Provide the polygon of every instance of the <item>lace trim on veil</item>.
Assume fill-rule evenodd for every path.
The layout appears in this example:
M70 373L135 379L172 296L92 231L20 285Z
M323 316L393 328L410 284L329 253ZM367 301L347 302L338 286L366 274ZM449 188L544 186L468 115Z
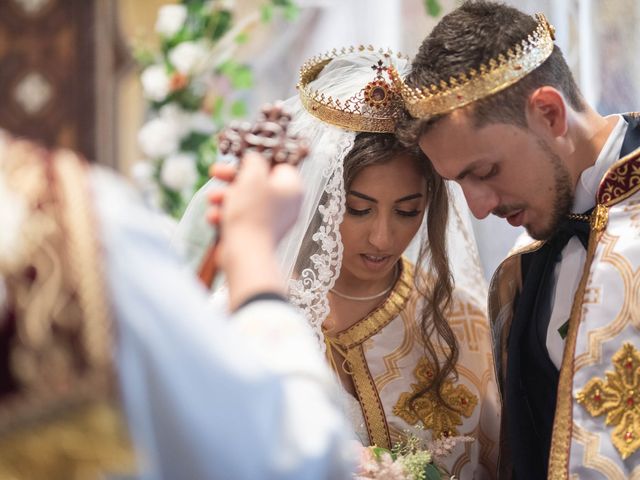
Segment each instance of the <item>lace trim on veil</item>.
M343 160L353 147L355 135L345 135L337 146L338 155L334 156L331 164L323 170L322 174L327 180L324 191L326 195L326 201L318 207L318 211L321 216L321 223L310 238L321 248L310 257L311 266L303 269L296 277L289 280L289 296L291 303L299 308L311 326L318 340L319 346L323 353L326 349L322 329L322 325L329 313L328 292L334 285L340 273L343 251L343 247L339 229L342 222L345 210L345 192L343 174Z

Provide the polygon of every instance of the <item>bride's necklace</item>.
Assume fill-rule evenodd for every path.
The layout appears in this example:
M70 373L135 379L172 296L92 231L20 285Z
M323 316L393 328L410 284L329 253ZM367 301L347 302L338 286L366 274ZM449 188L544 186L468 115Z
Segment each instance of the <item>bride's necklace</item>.
M340 297L348 300L357 301L367 301L371 300L376 299L385 295L392 290L396 282L398 275L398 269L396 263L395 274L391 285L384 290L380 292L373 295L367 296L353 296L345 294L333 288L330 289L331 292Z

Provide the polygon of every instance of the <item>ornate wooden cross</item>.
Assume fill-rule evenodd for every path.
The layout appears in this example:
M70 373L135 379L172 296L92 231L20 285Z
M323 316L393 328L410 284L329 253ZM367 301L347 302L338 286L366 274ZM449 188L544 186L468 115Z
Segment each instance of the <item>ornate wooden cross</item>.
M272 167L281 163L286 163L297 166L308 154L308 145L303 139L287 134L288 126L292 118L279 104L263 106L257 121L253 124L246 122L234 122L220 133L218 139L218 148L221 154L231 154L235 156L241 161L244 154L249 151L258 152L271 162ZM206 287L210 288L218 272L219 268L215 260L218 246L220 241L220 227L218 227L216 235L205 255L198 271L199 278Z

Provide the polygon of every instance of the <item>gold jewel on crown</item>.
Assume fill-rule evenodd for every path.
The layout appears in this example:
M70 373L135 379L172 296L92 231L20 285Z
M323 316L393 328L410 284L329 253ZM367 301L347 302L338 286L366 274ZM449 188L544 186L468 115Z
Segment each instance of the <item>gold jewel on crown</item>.
M502 54L477 68L456 77L451 77L448 82L442 81L437 85L433 84L423 88L411 88L404 83L397 71L392 70L389 74L402 96L407 110L415 118L428 118L447 113L498 92L514 84L538 67L550 56L554 48L555 30L542 13L535 14L538 24L534 31L524 39Z
M389 50L377 50L370 46L364 46L336 49L308 60L300 69L300 80L297 86L302 104L308 112L324 122L353 131L383 133L394 132L396 122L403 109L403 104L401 96L389 77L389 71L393 68L390 61L394 55L398 58L408 58L400 54L394 54ZM316 79L324 67L331 61L342 56L359 52L378 53L380 58L376 64L371 66L374 73L373 78L351 97L345 100L335 99L324 92L313 89L309 84Z

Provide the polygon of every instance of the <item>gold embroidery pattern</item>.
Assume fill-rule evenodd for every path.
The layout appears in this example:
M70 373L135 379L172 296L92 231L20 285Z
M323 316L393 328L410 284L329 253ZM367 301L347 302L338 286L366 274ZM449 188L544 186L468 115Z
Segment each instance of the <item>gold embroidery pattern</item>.
M499 436L486 432L482 425L482 421L481 420L475 433L470 436L476 437L476 441L480 443L480 461L479 463L485 467L489 473L489 478L498 478L498 470L499 449L500 443ZM484 377L490 377L490 373L488 371ZM486 393L482 398L487 398ZM485 386L488 382L484 382Z
M21 240L0 252L0 269L5 275L14 274L24 268L25 263L33 259L34 252L39 248L45 238L54 233L57 227L54 221L44 212L42 207L43 199L47 197L48 186L45 172L41 159L37 156L40 152L35 146L26 142L5 139L7 143L0 151L0 171L6 183L17 197L17 201L23 203L22 207L28 211L28 218L21 222L16 233ZM19 208L18 204L13 208Z
M592 223L585 262L580 282L575 294L569 319L569 329L566 338L559 378L555 417L554 418L549 461L548 476L549 480L565 480L569 478L569 466L573 419L573 397L572 392L574 375L576 367L574 358L580 321L582 316L582 300L590 276L590 269L601 234L593 230Z
M612 425L616 427L611 434L612 442L624 460L640 448L640 353L631 343L625 343L622 347L613 357L615 372L606 372L607 381L597 378L592 378L576 396L577 401L594 417L606 414L605 425Z
M375 334L383 328L397 316L406 306L413 288L413 267L407 259L403 258L401 265L401 271L400 276L393 290L383 304L370 314L353 325L346 330L337 334L335 340L346 349L360 344Z
M459 343L464 344L469 351L476 353L480 353L481 338L488 336L489 332L487 330L488 323L485 315L480 309L470 302L455 300L448 315L449 322ZM482 344L482 349L486 346Z
M632 227L636 229L640 229L640 200L634 200L628 202L627 206L624 208L624 212L630 216L630 223Z
M460 454L453 465L449 471L452 473L452 478L461 478L460 473L465 466L471 462L470 453L470 447L467 442L464 446L464 453ZM494 476L489 478L495 478Z
M416 339L420 338L421 334L415 323L415 299L412 299L407 307L400 314L404 329L404 337L401 345L390 354L382 357L385 368L383 372L375 377L374 381L379 390L383 390L392 381L402 376L402 371L398 365L398 362L405 357L413 350Z
M600 184L597 195L598 204L602 204L608 207L617 203L629 197L640 190L640 149L638 149L618 161L610 167Z
M507 351L506 347L514 310L513 301L518 292L522 288L521 261L522 255L535 251L543 246L544 242L536 241L531 244L513 251L502 261L495 271L490 281L488 309L491 333L494 340L494 357L497 381L499 390L503 389L506 376Z
M588 286L585 290L584 298L583 300L583 304L592 304L597 305L601 304L602 291L601 287Z
M624 480L628 477L622 471L619 466L614 463L611 459L600 454L600 436L594 433L580 427L578 424L574 423L573 428L573 436L576 441L584 445L584 452L582 462L585 467L592 469L602 474L608 480Z
M135 471L135 456L119 406L113 400L113 381L111 369L110 321L95 220L92 214L87 172L82 160L70 152L61 151L52 155L27 142L13 141L0 160L0 172L11 190L25 200L29 212L24 224L26 245L12 264L0 263L0 271L5 278L11 311L16 319L16 336L8 334L11 341L9 368L18 386L15 392L0 396L0 478L97 478L99 472L129 473Z
M131 476L137 469L136 458L130 442L126 424L119 409L110 403L101 402L81 406L59 414L46 422L39 421L29 424L28 427L12 431L0 437L0 478L7 480L79 479L94 480L112 478L135 478Z
M53 161L57 173L61 196L64 206L61 210L64 217L65 224L69 226L68 232L68 245L73 253L68 260L75 282L75 288L86 320L83 325L82 342L84 352L93 368L100 369L111 365L112 336L109 306L105 295L106 289L102 278L101 253L96 235L97 223L90 208L91 204L87 201L90 197L87 173L85 167L73 153L63 150L57 153Z
M357 347L348 351L347 358L347 362L352 372L352 378L363 413L371 444L385 448L391 448L391 441L387 422L382 403L368 367L364 353L361 347Z
M412 392L402 393L392 412L412 426L421 422L426 429L432 430L434 438L439 438L460 435L456 427L462 424L462 416L470 417L478 403L478 398L470 392L466 386L460 384L455 385L450 381L445 381L442 387L442 396L446 405L441 404L434 392L430 391L413 401L414 409L411 408L410 400L414 394L430 383L433 376L433 370L427 359L422 357L413 373L419 383L411 385Z
M608 221L609 216L609 212L608 207L600 204L595 206L595 207L589 219L590 227L592 231L601 232L606 228Z
M364 354L364 343L387 325L406 308L412 291L413 281L413 267L408 260L402 259L400 276L388 298L379 308L344 331L334 336L325 335L328 344L344 354L351 376L364 416L371 443L384 448L391 448L391 439L381 399Z
M624 297L619 314L613 320L603 327L591 329L588 333L588 351L575 357L575 369L578 370L586 365L601 362L601 344L619 334L627 325L632 324L639 328L640 324L635 319L634 312L640 311L640 300L637 294L640 289L640 270L635 269L628 259L620 253L616 248L619 238L605 233L602 237L600 243L603 247L600 262L611 265L617 272L624 285ZM587 287L591 287L591 277Z
M13 177L12 188L27 199L32 213L27 222L48 222L47 234L40 236L30 248L30 255L12 270L4 271L8 287L15 302L15 313L21 320L17 325L17 339L11 347L11 373L20 384L22 394L6 397L0 406L0 425L7 428L35 415L44 415L56 402L67 403L73 400L98 398L110 389L110 344L108 308L101 277L102 273L94 223L89 207L90 203L86 173L81 160L70 152L60 152L54 158L46 159L46 153L25 142L15 141L5 158L22 159L24 163L21 174ZM47 178L54 178L54 185L47 185ZM33 272L32 277L25 274L30 268ZM3 164L3 172L12 166ZM102 357L97 361L98 352Z

